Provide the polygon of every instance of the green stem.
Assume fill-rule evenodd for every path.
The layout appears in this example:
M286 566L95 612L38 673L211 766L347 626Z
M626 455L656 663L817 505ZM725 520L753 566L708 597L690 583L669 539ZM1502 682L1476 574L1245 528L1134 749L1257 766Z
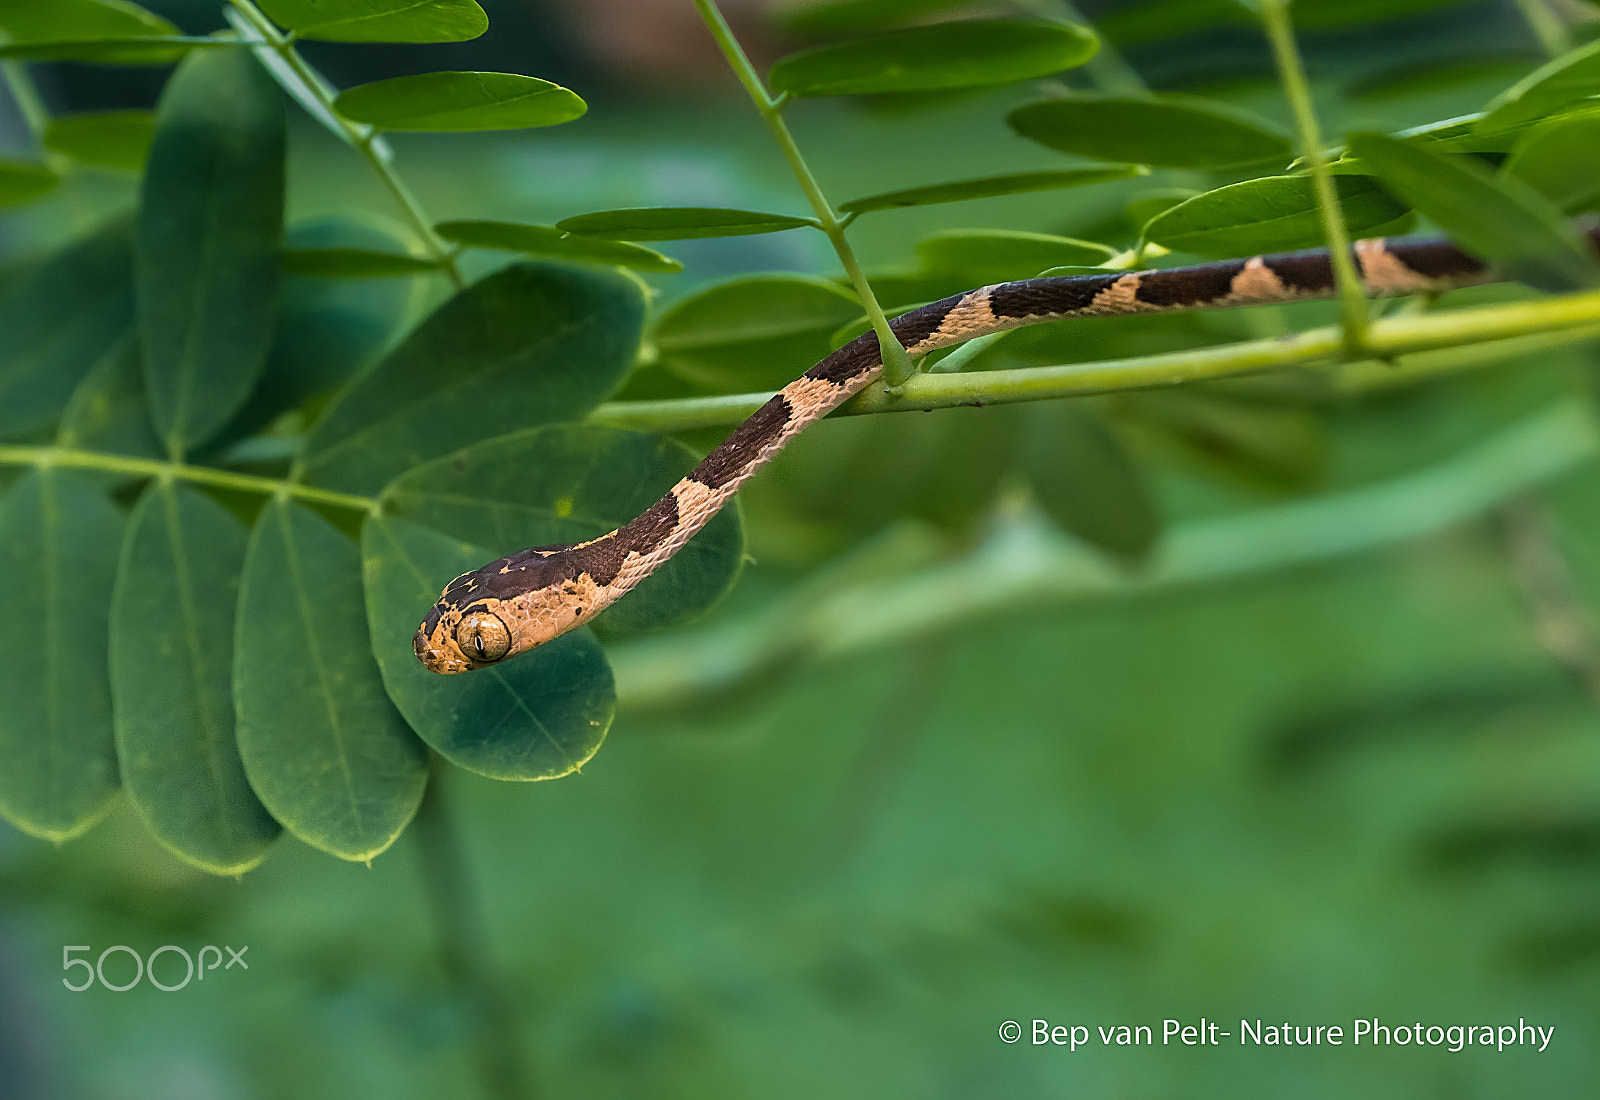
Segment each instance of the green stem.
M378 148L379 133L375 128L354 123L338 114L334 107L334 97L324 82L301 56L290 38L286 36L249 0L228 0L232 5L294 74L300 92L315 100L339 126L343 138L360 153L387 189L431 259L445 272L458 290L466 284L452 252L437 234L423 208Z
M801 601L780 600L761 612L664 639L642 639L607 648L617 682L619 705L634 713L653 710L681 711L734 695L767 677L962 628L975 620L1027 610L1197 586L1362 552L1450 527L1594 458L1600 446L1592 414L1578 402L1568 401L1521 421L1448 462L1369 487L1224 517L1180 523L1168 531L1149 566L1136 574L1114 565L1030 512L1001 517L989 538L967 557L893 577L838 583Z
M1545 0L1515 0L1519 9L1547 56L1555 58L1569 51L1574 46L1569 26L1550 6Z
M376 514L382 509L378 499L316 488L288 481L169 461L147 459L55 446L0 445L0 465L13 465L83 469L115 474L183 481L243 492L292 497L333 507Z
M1343 343L1345 355L1355 360L1370 354L1366 339L1368 320L1367 303L1362 282L1351 257L1349 237L1324 153L1311 93L1289 14L1289 0L1256 0L1273 51L1281 82L1294 116L1302 158L1309 169L1336 278L1344 334Z
M878 337L883 364L883 384L896 391L917 372L895 334L850 246L845 233L846 220L839 217L821 189L782 116L785 99L772 97L713 0L694 0L701 16L774 138L814 212L819 228L827 235Z
M897 396L876 384L838 410L845 415L1008 403L1169 386L1273 369L1342 361L1343 329L1330 327L1275 338L1133 358L967 373L926 373L911 379ZM1374 322L1366 335L1368 358L1342 367L1357 379L1352 388L1364 388L1367 380L1382 383L1480 365L1491 360L1600 337L1600 290L1473 309L1397 316ZM738 423L772 396L763 392L661 401L617 402L600 406L591 416L612 426L649 431L673 431ZM1414 356L1396 365L1379 363L1400 356Z
M511 1002L486 952L487 930L476 902L477 893L466 871L467 854L444 797L443 776L447 770L436 754L431 754L429 781L412 829L420 870L435 927L439 954L445 971L469 1017L475 1055L486 1095L496 1100L531 1100L537 1093L525 1059Z

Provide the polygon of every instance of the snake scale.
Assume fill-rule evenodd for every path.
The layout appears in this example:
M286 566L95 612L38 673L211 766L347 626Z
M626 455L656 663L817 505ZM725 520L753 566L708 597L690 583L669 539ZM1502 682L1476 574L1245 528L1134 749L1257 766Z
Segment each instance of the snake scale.
M524 549L457 578L448 585L413 637L416 656L432 672L453 673L479 669L540 645L592 619L678 551L788 440L877 379L881 371L877 334L871 330L826 357L760 407L663 497L623 527L582 544ZM912 357L1017 327L1072 318L1195 310L1286 302L1333 295L1335 279L1328 249L1313 249L1164 269L1033 278L982 287L918 308L893 320L890 327ZM1496 278L1488 265L1440 239L1400 238L1359 240L1351 250L1369 296L1391 296L1448 289ZM1600 247L1600 227L1587 234Z

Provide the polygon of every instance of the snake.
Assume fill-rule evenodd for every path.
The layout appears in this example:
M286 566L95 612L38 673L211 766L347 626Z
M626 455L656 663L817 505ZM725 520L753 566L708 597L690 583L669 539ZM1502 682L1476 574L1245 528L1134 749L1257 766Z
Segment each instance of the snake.
M825 357L759 407L689 473L635 519L597 538L571 545L533 547L502 557L449 582L412 639L415 655L428 670L448 674L481 669L536 648L588 622L668 560L802 429L827 415L880 377L882 366L877 332L872 329ZM1082 317L1116 316L1275 304L1333 296L1337 280L1329 249L1317 248L1157 269L1035 277L980 287L906 312L890 321L890 329L911 357L1015 328ZM1440 237L1358 239L1349 249L1367 296L1386 297L1441 291L1499 279L1490 265ZM1600 248L1600 226L1585 233Z

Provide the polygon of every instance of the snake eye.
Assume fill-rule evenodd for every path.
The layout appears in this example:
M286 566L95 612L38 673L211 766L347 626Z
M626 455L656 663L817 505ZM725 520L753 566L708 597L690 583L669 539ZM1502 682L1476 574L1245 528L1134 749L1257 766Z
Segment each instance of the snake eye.
M506 656L511 646L511 634L508 627L497 615L484 611L473 611L464 616L456 629L456 640L463 653L475 660L486 663L496 661Z

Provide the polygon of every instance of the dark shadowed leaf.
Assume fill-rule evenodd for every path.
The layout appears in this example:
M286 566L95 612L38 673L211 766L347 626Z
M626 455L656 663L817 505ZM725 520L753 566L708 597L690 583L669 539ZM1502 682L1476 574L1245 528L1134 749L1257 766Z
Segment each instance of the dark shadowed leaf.
M1147 239L1172 250L1215 256L1228 256L1315 247L1326 243L1312 181L1308 176L1272 176L1230 185L1189 199L1169 209L1148 223L1143 234ZM1337 175L1333 179L1347 230L1358 237L1405 214L1408 208L1369 176Z
M62 41L72 39L95 39L155 35L175 35L179 30L172 23L126 0L5 0L0 5L0 27L16 42Z
M1071 188L1124 179L1147 173L1141 165L1120 165L1107 167L1012 174L897 191L844 202L838 207L842 212L858 214L885 209L947 203L1021 193Z
M592 425L560 424L519 432L480 443L405 473L384 490L385 510L490 551L490 559L532 546L577 543L613 531L642 513L695 465L696 457L685 445L665 438ZM740 569L745 545L736 507L723 508L682 550L596 621L605 630L633 632L673 625L701 613L730 588Z
M609 664L590 630L576 630L534 651L473 673L443 676L425 670L412 651L412 637L422 617L448 581L487 560L486 551L395 517L368 518L363 531L364 571L373 649L390 695L415 730L446 759L479 774L506 780L554 779L576 771L596 753L610 726L615 708L615 691Z
M532 425L580 417L619 386L634 361L643 320L643 294L632 277L596 269L525 263L504 268L455 295L422 323L395 350L340 395L306 437L300 469L317 483L354 492L373 493L401 471L475 441Z
M362 590L360 553L355 543L307 507L276 499L261 512L249 545L238 606L233 673L238 743L250 783L273 816L302 841L342 858L365 861L387 849L414 815L426 783L426 752L387 697L371 648Z
M245 50L200 53L182 63L164 90L157 116L157 128L142 186L136 254L139 329L150 404L159 435L174 453L207 439L238 409L259 377L268 354L277 306L284 195L285 117L278 87Z
M1576 101L1600 93L1600 41L1589 43L1554 59L1508 89L1487 106L1484 117L1475 124L1479 131L1494 131L1533 121Z
M899 30L850 41L811 48L781 59L772 68L769 79L773 90L803 96L897 93L1004 84L1048 75L1084 63L1098 50L1098 40L1089 29L1068 23L1009 20L967 20Z
M435 72L388 79L351 88L339 94L333 106L347 118L392 131L456 132L502 130L549 126L567 122L582 116L588 108L581 98L566 88L537 78L513 74L483 72Z
M458 42L478 38L488 27L488 18L476 0L261 0L260 8L280 26L295 31L299 37L326 41L400 43Z
M215 874L239 874L261 862L280 829L250 789L237 748L232 684L234 624L240 577L248 540L247 528L232 514L199 491L159 481L148 488L130 517L112 600L110 666L117 749L123 782L131 803L160 842L186 861Z
M56 441L60 446L147 458L161 458L162 448L153 430L144 391L144 381L137 340L130 324L123 336L112 344L79 383L62 413Z
M918 241L916 252L922 264L928 270L958 273L973 287L1032 276L1046 269L1059 266L1095 266L1116 255L1114 249L1097 243L1039 233L993 230L945 230Z
M1145 436L1186 463L1254 489L1278 492L1306 490L1326 473L1330 448L1326 422L1315 410L1243 400L1214 390L1180 389L1167 392L1150 392L1132 395L1127 408Z
M108 810L118 786L107 670L108 616L123 518L91 476L60 470L34 470L23 476L0 501L0 585L8 615L26 628L27 644L12 646L0 670L0 815L29 834L59 841L86 832Z
M395 252L346 247L286 249L282 255L284 275L329 278L383 278L412 275L441 270L441 264L428 258Z
M656 322L651 338L667 370L702 387L717 392L780 388L829 352L829 334L862 310L853 296L825 280L799 275L764 275L736 279L708 287L674 304Z
M599 239L577 235L554 226L492 221L453 221L437 224L435 229L441 237L466 246L510 251L580 262L589 262L655 272L674 273L682 270L681 263L654 250L622 241Z
M54 189L59 182L57 174L45 165L34 162L9 158L0 158L0 208L22 205L41 197Z
M146 160L153 136L154 114L144 110L118 110L60 116L51 120L44 134L44 145L82 164L132 171L141 171Z
M1148 555L1160 533L1161 521L1156 501L1133 456L1101 418L1070 403L1054 402L1028 408L1026 443L1023 449L1024 466L1038 502L1064 529L1119 558L1137 563Z
M1260 119L1232 107L1207 100L1175 96L1120 96L1105 94L1074 93L1069 97L1026 105L1011 112L1006 121L1016 133L1057 150L1103 160L1179 168L1212 168L1278 159L1287 161L1292 153L1289 139Z
M1517 143L1510 158L1502 167L1502 172L1534 189L1565 213L1574 214L1600 209L1600 111L1558 119L1538 127Z
M0 288L0 397L0 438L19 436L44 427L59 415L79 381L100 361L113 352L132 333L133 303L129 221L119 218L17 275Z
M1509 276L1545 290L1571 289L1600 282L1600 267L1593 250L1557 208L1531 188L1515 179L1495 179L1483 165L1471 159L1434 152L1386 135L1357 133L1349 136L1351 151L1363 160L1388 189L1438 225L1463 248L1498 265Z
M811 219L750 211L715 208L664 207L623 209L593 212L564 219L555 226L560 231L603 239L629 241L648 240L675 240L771 233L815 224Z

